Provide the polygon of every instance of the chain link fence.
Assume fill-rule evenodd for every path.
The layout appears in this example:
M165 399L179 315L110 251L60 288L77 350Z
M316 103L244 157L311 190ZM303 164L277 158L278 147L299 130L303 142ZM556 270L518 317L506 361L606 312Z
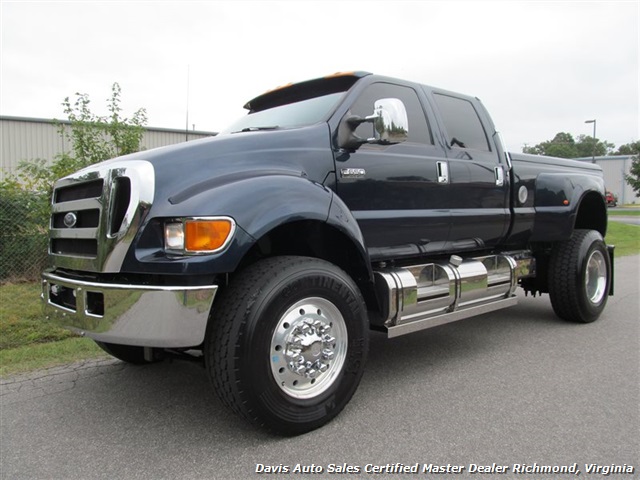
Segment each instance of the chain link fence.
M40 279L40 274L47 264L49 211L50 207L48 195L16 189L12 191L0 191L0 283L30 281L36 281Z

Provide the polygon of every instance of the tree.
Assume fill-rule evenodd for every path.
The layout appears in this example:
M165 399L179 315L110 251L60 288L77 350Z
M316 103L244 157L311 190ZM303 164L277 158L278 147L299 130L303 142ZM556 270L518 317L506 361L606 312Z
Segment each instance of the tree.
M0 188L22 188L29 191L50 194L54 183L57 179L93 164L115 157L139 151L147 119L145 108L139 108L130 119L122 117L121 98L121 89L118 83L113 83L111 96L107 101L109 115L100 116L92 112L90 108L91 100L87 94L76 93L73 101L67 96L62 103L64 111L68 118L68 124L58 123L59 132L67 141L73 150L57 155L48 166L44 159L33 159L21 162L18 167L17 173L2 182Z
M640 141L636 141L631 143L620 146L614 155L640 155Z
M621 146L616 153L616 155L632 155L631 162L630 174L625 176L626 181L632 188L636 195L640 195L640 140L632 143L626 144Z
M637 155L632 158L632 161L630 171L630 175L626 175L626 181L632 188L636 194L636 195L640 195L640 157Z
M611 154L615 145L609 142L600 140L591 136L585 135L579 135L576 143L577 157L573 158L581 158L597 156L603 156Z
M111 96L107 101L109 116L99 116L91 112L89 95L76 93L74 101L66 97L62 105L70 123L58 124L59 132L71 146L71 151L57 155L49 165L45 159L34 159L21 162L15 174L9 176L0 183L0 234L0 281L11 279L35 279L46 263L50 201L54 183L58 179L80 169L104 160L140 150L144 126L146 122L146 111L142 108L137 110L131 119L122 118L120 85L113 83Z
M558 132L552 140L542 142L532 147L525 146L522 152L541 155L564 158L580 158L605 155L612 151L614 145L608 142L600 140L591 136L579 135L576 141L570 133L562 132Z

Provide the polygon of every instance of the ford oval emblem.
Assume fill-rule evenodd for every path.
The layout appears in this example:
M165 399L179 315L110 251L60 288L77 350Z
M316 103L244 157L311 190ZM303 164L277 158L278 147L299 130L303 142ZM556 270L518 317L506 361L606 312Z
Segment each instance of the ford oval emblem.
M74 228L77 222L77 216L74 212L70 212L65 215L63 220L64 224L67 228Z

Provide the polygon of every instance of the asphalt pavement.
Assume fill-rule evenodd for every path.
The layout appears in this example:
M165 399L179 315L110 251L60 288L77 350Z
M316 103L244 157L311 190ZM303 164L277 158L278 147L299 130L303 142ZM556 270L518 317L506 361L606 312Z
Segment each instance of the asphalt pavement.
M314 432L294 438L273 437L249 426L223 408L212 391L204 369L195 364L176 361L136 367L113 360L90 361L3 379L0 384L0 479L116 479L379 478L469 478L480 479L613 478L634 479L640 477L640 256L616 260L615 293L599 321L584 326L567 323L555 318L548 297L520 297L520 303L512 308L390 340L380 333L373 334L366 372L354 399L333 422ZM540 474L546 469L577 468L581 473ZM634 473L601 475L613 465ZM453 472L458 465L461 473L435 474L433 465ZM600 474L587 474L588 465L600 466ZM474 465L487 467L486 473L473 473ZM388 473L416 468L420 473ZM270 469L288 473L257 473ZM298 474L298 469L320 473Z
M634 225L640 225L640 216L622 215L609 215L608 218L609 221L613 221L623 223Z

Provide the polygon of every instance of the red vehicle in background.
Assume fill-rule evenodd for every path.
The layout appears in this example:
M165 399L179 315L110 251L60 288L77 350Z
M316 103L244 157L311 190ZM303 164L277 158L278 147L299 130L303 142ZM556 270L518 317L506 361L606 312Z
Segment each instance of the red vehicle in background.
M618 199L617 198L611 191L606 191L605 197L607 206L610 207L616 207Z

